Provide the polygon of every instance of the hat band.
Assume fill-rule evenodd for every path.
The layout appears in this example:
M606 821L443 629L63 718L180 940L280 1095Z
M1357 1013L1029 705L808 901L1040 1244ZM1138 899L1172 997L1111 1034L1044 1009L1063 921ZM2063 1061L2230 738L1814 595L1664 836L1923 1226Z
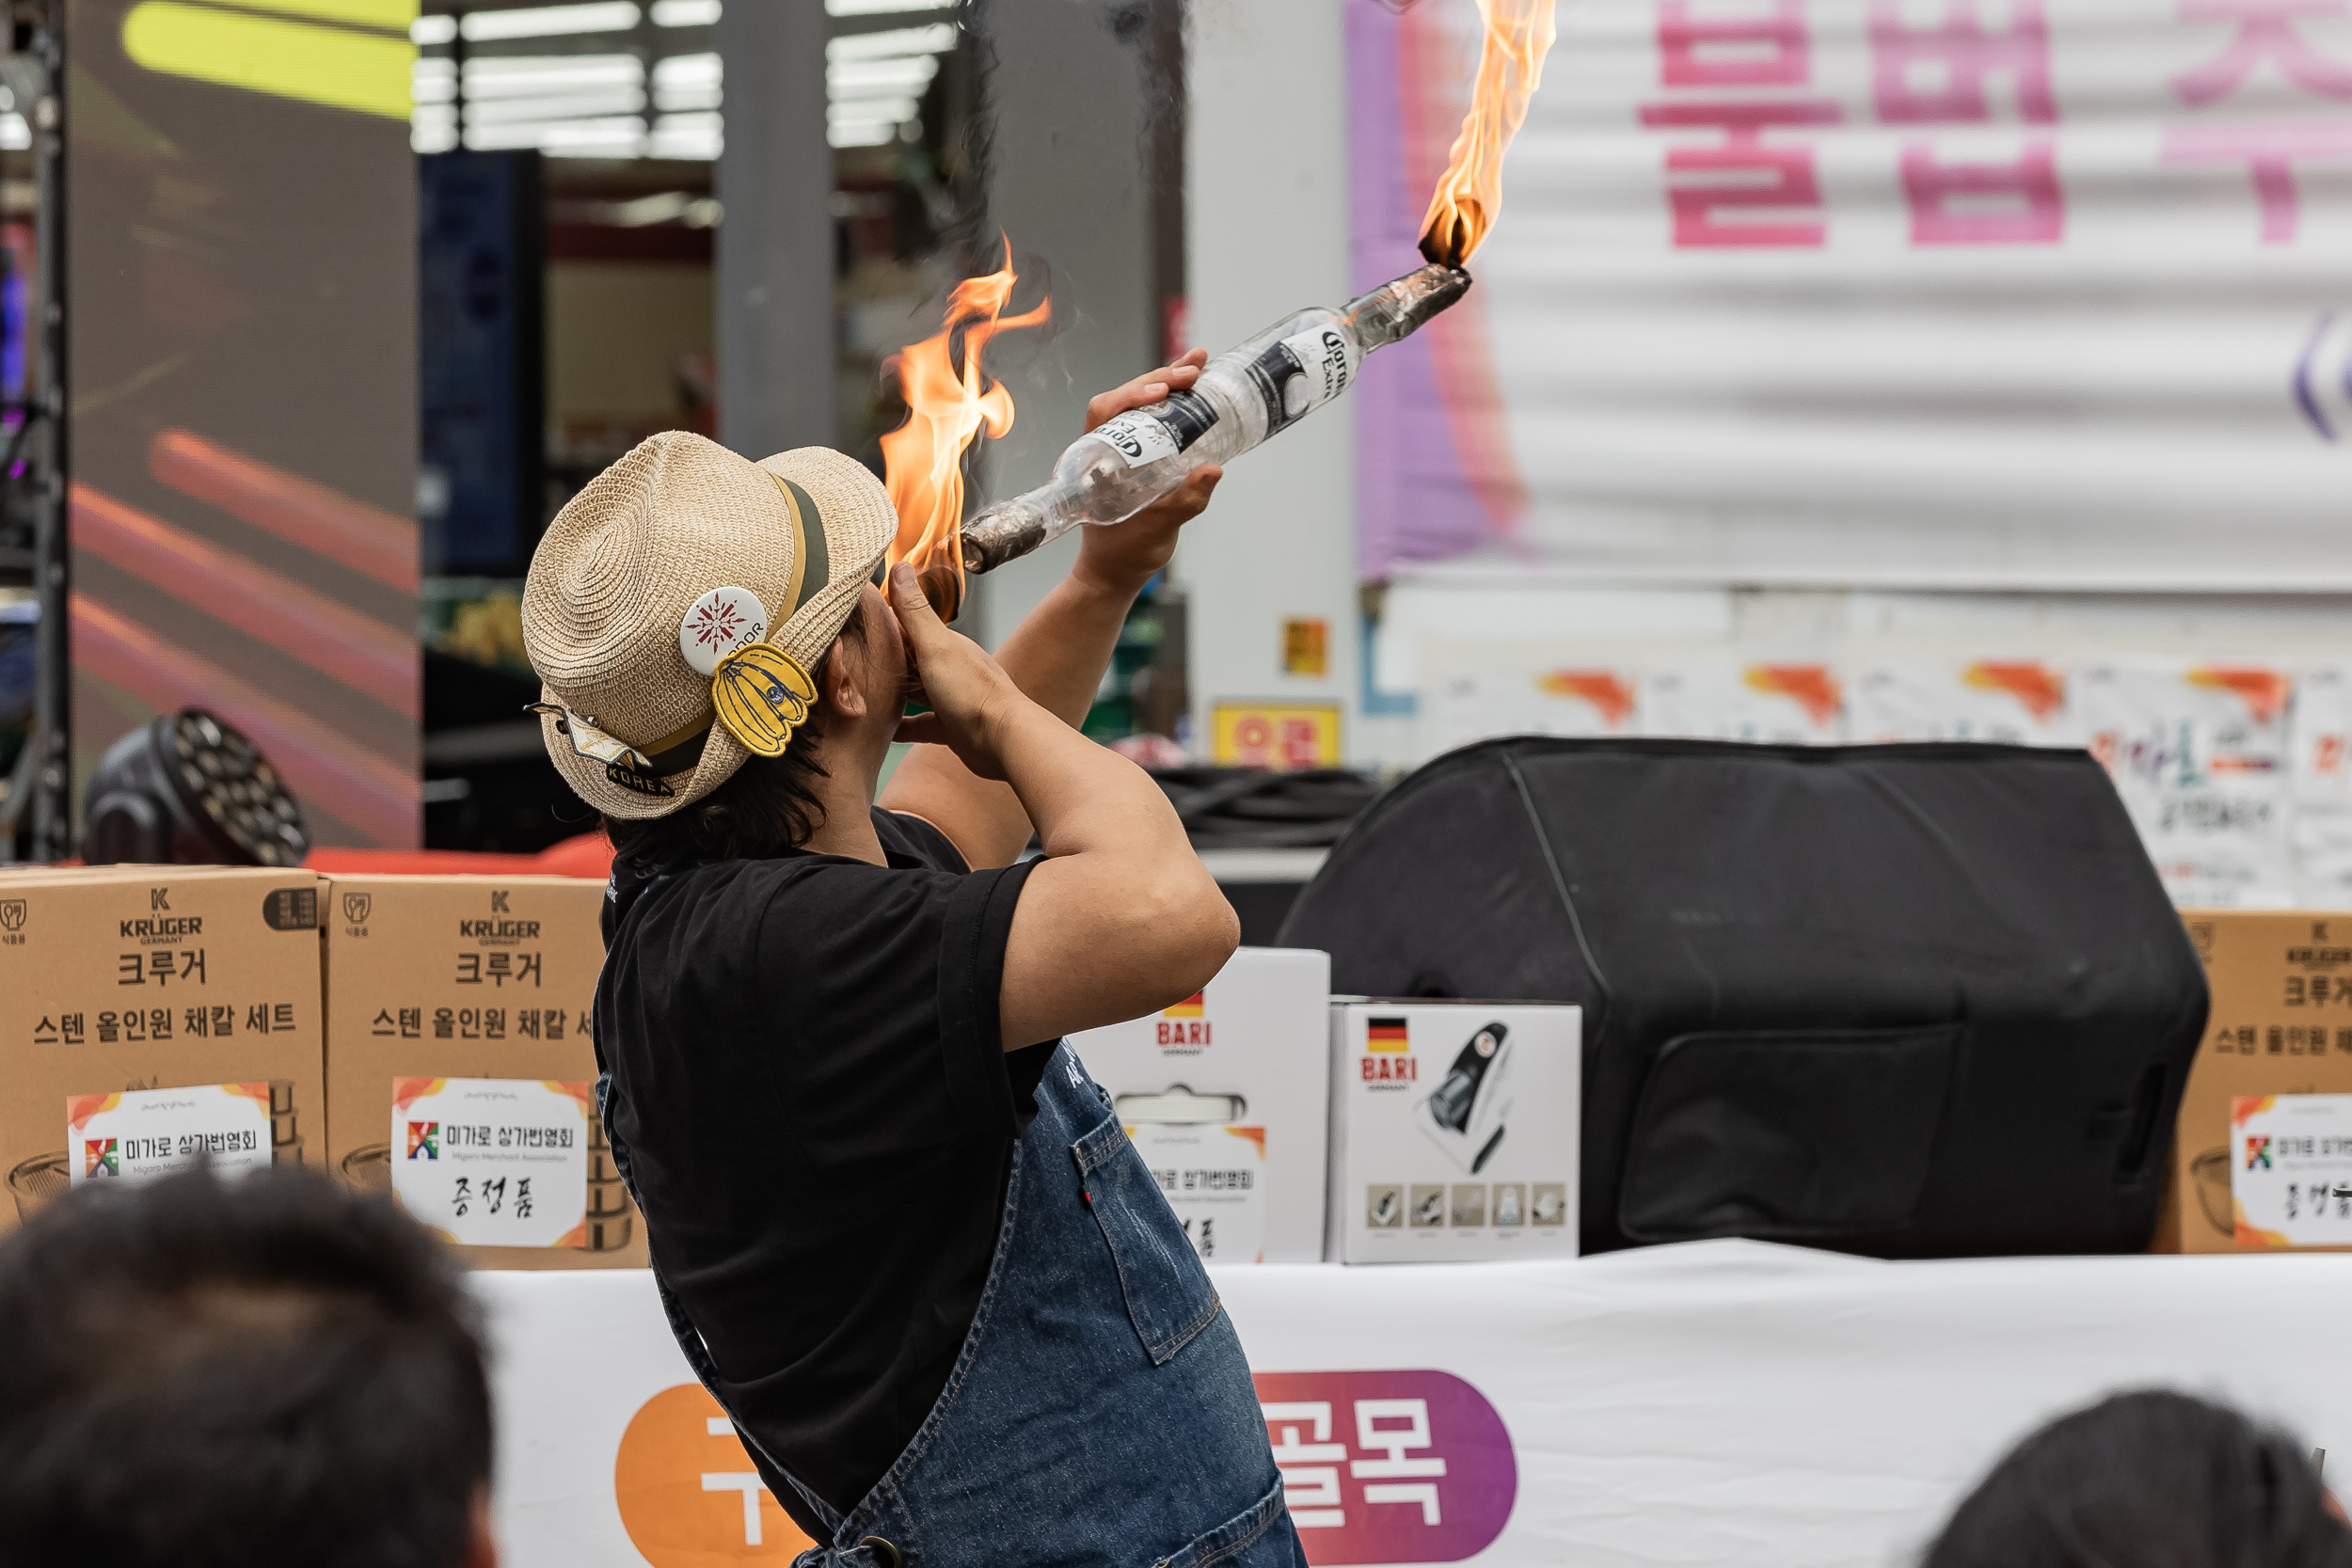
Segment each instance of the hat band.
M556 717L558 731L567 736L576 753L605 764L614 782L649 793L667 793L666 787L647 792L643 785L692 768L699 763L717 716L713 711L642 749L631 746L563 705L539 702L524 705L526 711Z
M821 515L813 498L797 483L769 470L785 499L795 544L792 574L783 604L776 612L773 625L779 629L828 584L830 574L829 553Z
M656 742L650 751L646 769L658 777L664 777L691 769L699 763L716 718L715 713L708 713L692 724ZM672 742L679 734L687 737L665 746L662 742Z

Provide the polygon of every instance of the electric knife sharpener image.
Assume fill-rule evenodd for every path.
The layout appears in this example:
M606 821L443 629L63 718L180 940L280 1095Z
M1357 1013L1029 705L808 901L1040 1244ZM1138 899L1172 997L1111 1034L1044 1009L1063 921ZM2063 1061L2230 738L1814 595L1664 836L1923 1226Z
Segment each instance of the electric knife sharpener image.
M1480 1172L1502 1142L1511 1103L1509 1028L1501 1022L1489 1022L1479 1029L1457 1053L1438 1087L1414 1106L1414 1120L1459 1168L1471 1175Z

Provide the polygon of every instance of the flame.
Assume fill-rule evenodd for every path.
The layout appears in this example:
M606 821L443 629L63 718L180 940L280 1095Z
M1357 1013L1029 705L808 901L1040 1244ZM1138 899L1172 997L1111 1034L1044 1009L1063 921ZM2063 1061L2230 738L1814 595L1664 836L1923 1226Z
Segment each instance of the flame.
M1438 264L1461 267L1485 239L1501 208L1501 169L1504 152L1525 119L1530 101L1538 87L1543 62L1556 37L1553 0L1476 0L1486 29L1472 100L1452 150L1449 166L1437 183L1422 225L1421 248L1425 259Z
M911 415L903 425L882 437L888 490L899 521L889 562L910 561L924 577L928 593L936 585L951 593L956 604L942 604L937 591L930 594L944 616L951 617L961 597L963 572L960 540L965 502L961 457L980 432L999 439L1014 426L1015 406L1008 388L985 376L980 366L986 346L1000 330L1041 325L1051 318L1051 300L1010 319L1000 315L1017 280L1008 237L1002 269L963 280L954 288L947 302L942 332L887 358L882 373L897 376Z

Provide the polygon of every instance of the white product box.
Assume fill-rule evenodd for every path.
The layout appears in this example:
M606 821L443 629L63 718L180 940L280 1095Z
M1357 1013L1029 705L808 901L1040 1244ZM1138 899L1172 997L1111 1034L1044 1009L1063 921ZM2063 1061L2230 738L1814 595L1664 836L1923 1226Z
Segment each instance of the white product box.
M1738 664L1722 660L1708 660L1653 673L1645 680L1638 702L1643 732L1648 736L1779 744L1840 744L1845 738L1844 690L1836 670L1819 662Z
M1929 741L1966 741L2050 746L2072 745L2063 669L2052 663L2034 659L1891 659L1868 665L1855 674L1847 691L1848 738L1857 744Z
M1312 949L1241 948L1200 993L1161 1013L1073 1036L1070 1042L1096 1082L1111 1094L1137 1147L1204 1259L1219 1262L1315 1262L1323 1258L1329 1055L1327 1045L1329 956Z
M1581 1008L1539 1004L1343 999L1330 1006L1331 1075L1330 1170L1327 1257L1341 1262L1463 1261L1577 1255L1578 1178L1581 1145Z
M2248 662L2214 664L2120 659L2076 666L2069 679L2070 704L2082 742L2108 770L2162 880L2177 904L2215 908L2286 908L2296 903L2288 832L2291 672L2283 667Z

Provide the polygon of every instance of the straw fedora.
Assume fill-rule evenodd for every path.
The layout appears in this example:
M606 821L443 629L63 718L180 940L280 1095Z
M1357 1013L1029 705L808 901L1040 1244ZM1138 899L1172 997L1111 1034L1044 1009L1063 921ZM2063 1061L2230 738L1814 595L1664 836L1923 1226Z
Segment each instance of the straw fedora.
M857 461L826 448L801 448L754 463L704 437L671 431L648 438L597 477L559 512L533 555L521 602L524 646L544 685L539 711L548 754L567 784L589 804L615 818L660 817L693 802L726 782L752 754L779 755L818 698L814 679L822 657L855 609L863 584L878 578L898 522L883 486Z

